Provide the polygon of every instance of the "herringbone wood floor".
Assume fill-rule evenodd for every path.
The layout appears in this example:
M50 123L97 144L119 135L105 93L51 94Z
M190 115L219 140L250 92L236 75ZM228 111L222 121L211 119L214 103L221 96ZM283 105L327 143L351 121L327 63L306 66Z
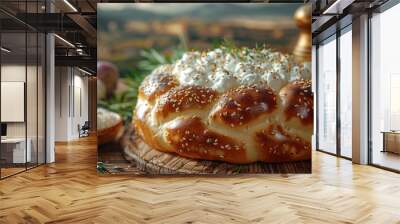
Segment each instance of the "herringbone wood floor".
M96 147L94 138L87 138L82 141L69 144L57 144L57 163L43 166L19 175L0 181L0 223L177 223L386 223L400 223L400 175L375 168L366 166L353 165L348 161L317 152L313 154L313 175L267 175L221 178L204 177L160 178L137 178L130 176L113 176L104 177L98 176L95 169L96 159Z

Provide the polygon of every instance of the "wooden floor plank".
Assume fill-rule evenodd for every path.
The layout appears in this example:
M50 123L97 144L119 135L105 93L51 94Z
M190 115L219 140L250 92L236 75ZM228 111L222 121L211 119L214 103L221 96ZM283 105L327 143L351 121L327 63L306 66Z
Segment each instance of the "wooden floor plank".
M97 151L95 138L90 137L66 144L56 144L56 163L40 167L0 181L0 223L211 223L400 223L400 175L369 166L355 165L348 161L318 152L313 153L313 174L263 175L252 175L236 177L167 177L99 176L96 171Z

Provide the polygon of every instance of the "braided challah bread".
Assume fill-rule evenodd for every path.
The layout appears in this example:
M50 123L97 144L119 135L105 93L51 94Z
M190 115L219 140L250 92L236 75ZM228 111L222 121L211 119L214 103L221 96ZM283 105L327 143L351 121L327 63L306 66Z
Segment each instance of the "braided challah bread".
M313 126L313 98L311 87L309 63L296 64L291 56L286 55L266 49L251 49L245 48L234 50L222 48L207 52L189 52L184 54L182 58L173 64L164 65L154 70L141 84L133 121L138 134L150 147L163 152L175 153L180 156L197 159L216 160L242 164L259 161L268 162L278 162L304 160L311 159L311 138Z

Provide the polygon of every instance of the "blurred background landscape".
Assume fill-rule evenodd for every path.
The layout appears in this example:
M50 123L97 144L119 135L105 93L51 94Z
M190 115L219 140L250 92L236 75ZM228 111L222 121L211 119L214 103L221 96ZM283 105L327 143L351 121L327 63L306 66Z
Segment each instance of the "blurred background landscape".
M171 55L176 48L191 49L209 49L215 47L225 39L233 42L238 46L254 47L263 44L284 52L291 52L298 37L298 30L293 19L293 14L300 4L284 4L242 3L233 4L225 3L185 3L159 4L155 3L123 4L104 3L98 5L98 59L113 62L119 68L121 75L129 74L133 68L137 68L141 58L141 52L146 49L155 49L163 55Z
M98 7L97 41L98 63L97 73L98 81L98 106L118 113L122 116L124 121L130 121L137 97L137 89L144 77L161 64L171 63L180 58L185 51L194 50L203 50L212 49L222 44L237 47L245 46L250 47L265 46L287 53L291 53L299 37L299 31L293 18L295 11L303 4L239 3L170 3L166 4L154 3L100 3ZM102 86L105 86L107 94L103 94ZM117 79L117 85L111 84Z

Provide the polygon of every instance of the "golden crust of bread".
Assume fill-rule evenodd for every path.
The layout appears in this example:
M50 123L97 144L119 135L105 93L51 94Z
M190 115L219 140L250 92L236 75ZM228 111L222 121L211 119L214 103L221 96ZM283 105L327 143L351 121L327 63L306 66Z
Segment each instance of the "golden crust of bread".
M244 148L242 143L238 142L231 138L217 132L208 129L199 117L194 116L192 117L180 118L169 124L166 128L166 140L172 147L173 151L182 156L199 159L214 160L222 160L234 163L245 163L247 162Z
M208 88L197 86L183 86L172 89L165 94L159 98L158 102L155 107L156 107L156 114L160 119L165 118L172 113L181 112L192 109L201 109L213 103L216 99L217 95L216 91Z
M311 143L300 138L296 136L289 134L283 130L282 126L278 125L271 125L267 127L267 128L255 133L254 139L256 143L261 160L267 162L271 162L291 160L305 160L311 158Z
M167 92L169 90L178 85L176 78L160 71L156 71L152 73L152 75L147 76L143 81L143 82L139 89L139 97L143 98L149 101L149 102L153 102L155 98L156 98Z
M311 140L313 116L313 99L310 81L295 81L290 83L278 92L273 91L267 87L242 86L231 89L224 93L220 93L208 88L199 86L181 85L171 74L153 72L141 85L140 92L133 119L138 135L151 147L160 151L174 153L180 156L197 159L216 160L241 164L259 161L268 162L281 162L311 159Z
M287 120L292 119L299 119L303 125L313 125L313 96L311 88L311 80L301 80L299 81L295 81L287 85L280 91L280 95L282 100L283 111Z
M218 103L218 109L213 112L211 116L217 122L223 124L228 125L232 127L245 125L252 121L256 118L263 114L270 113L276 109L277 103L277 97L271 89L264 88L260 88L255 86L247 86L233 89L224 94L221 98Z

